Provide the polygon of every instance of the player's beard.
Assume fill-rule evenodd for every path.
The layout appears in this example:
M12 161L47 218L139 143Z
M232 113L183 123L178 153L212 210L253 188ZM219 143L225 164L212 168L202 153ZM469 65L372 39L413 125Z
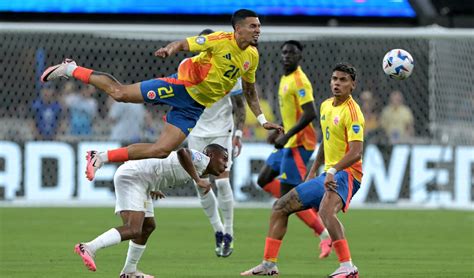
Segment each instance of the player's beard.
M258 41L252 42L254 41L250 42L250 45L256 47L258 47Z

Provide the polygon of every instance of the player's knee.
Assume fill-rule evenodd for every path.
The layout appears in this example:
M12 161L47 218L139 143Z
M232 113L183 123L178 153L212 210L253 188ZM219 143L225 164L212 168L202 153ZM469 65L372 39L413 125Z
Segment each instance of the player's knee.
M132 239L134 238L137 238L141 236L142 234L142 227L140 226L131 226L130 228L129 226L130 236Z
M285 203L282 199L278 199L273 205L272 210L272 214L277 215L288 215L288 210L286 207L286 201Z
M151 222L153 223L148 223L143 227L142 232L143 234L150 235L156 228L156 226L155 222Z

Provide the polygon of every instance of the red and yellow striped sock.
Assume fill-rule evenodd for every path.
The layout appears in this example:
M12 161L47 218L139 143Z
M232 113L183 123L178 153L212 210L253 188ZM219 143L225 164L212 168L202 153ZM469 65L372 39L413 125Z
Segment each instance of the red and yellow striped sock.
M334 241L332 244L333 247L340 263L346 262L351 260L351 256L348 244L346 239L339 239L341 240Z
M282 242L282 240L272 239L274 238L267 237L266 239L264 253L264 260L266 261L277 262L279 250Z

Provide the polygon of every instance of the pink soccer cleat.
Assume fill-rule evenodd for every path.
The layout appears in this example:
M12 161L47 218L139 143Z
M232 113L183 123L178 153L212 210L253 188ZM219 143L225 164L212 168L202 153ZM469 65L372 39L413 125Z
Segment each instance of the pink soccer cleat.
M68 65L71 64L76 65L76 62L71 59L66 58L61 64L55 65L47 68L43 73L40 79L42 83L46 82L62 77L68 79L67 70Z
M91 271L96 271L96 266L94 260L94 254L92 254L92 252L88 250L87 246L81 243L75 245L74 252L80 256L81 256L82 259L85 266Z
M119 277L120 278L154 278L154 276L147 274L142 273L142 272L138 270L132 273L121 273Z
M319 245L320 251L320 253L319 258L321 259L325 258L329 256L331 252L332 242L331 238L326 238L328 239L321 240Z
M239 274L242 276L278 276L279 274L278 268L277 268L276 264L271 265L273 266L267 267L265 266L263 262L255 267Z
M359 275L358 270L356 266L348 267L344 266L340 266L337 270L328 276L328 277L335 278L359 278Z
M91 181L95 178L95 174L98 169L103 165L103 162L101 161L97 151L91 150L93 151L87 151L86 158L87 162L86 169L86 176L89 181Z

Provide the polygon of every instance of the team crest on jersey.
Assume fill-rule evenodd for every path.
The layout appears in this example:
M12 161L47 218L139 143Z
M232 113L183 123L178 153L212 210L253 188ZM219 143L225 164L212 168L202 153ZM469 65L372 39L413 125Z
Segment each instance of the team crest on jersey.
M286 83L285 86L283 88L283 92L286 93L288 89L288 85Z
M338 125L339 121L340 121L339 116L335 116L333 121L335 125Z
M243 65L244 70L247 71L249 69L250 63L249 61L245 61Z
M357 134L360 130L360 126L356 124L357 125L353 125L352 127L353 131Z
M147 92L147 98L151 100L155 99L156 97L156 93L152 90L151 90Z
M206 38L202 36L198 36L197 38L196 36L195 42L200 45L204 44L206 42Z
M304 89L300 89L298 92L298 93L300 97L304 97L306 93Z
M202 156L201 154L197 152L193 152L192 155L192 161L200 161L202 160Z

